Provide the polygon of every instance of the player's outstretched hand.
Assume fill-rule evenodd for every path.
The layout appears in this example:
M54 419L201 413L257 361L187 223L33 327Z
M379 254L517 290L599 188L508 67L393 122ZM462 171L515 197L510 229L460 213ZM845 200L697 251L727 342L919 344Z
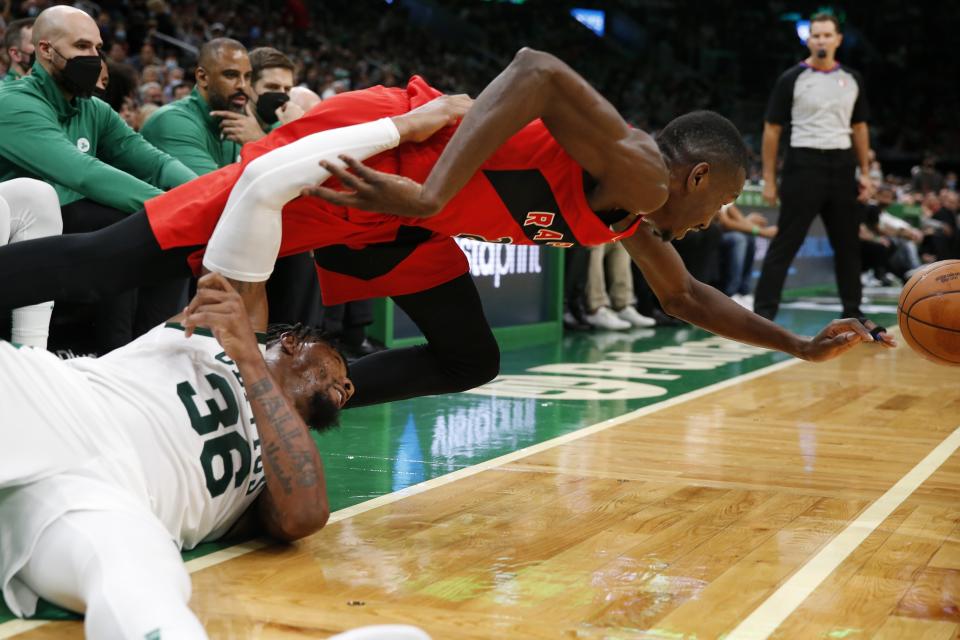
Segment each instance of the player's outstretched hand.
M370 212L378 212L410 217L427 217L434 212L421 201L422 185L406 177L379 172L348 156L340 156L340 159L351 171L336 163L321 160L320 165L338 179L347 191L339 191L319 185L302 189L301 195L318 197L337 205L350 207Z
M400 134L400 142L423 142L444 127L451 125L462 119L473 104L473 100L465 94L440 96L421 106L406 113L392 118Z
M183 324L186 336L190 337L197 327L208 327L231 359L238 363L261 357L257 340L241 297L230 284L225 277L217 273L208 273L198 280L197 293L183 312Z
M831 321L820 333L808 340L802 356L806 361L819 362L829 360L842 354L861 343L875 343L884 347L889 348L896 346L895 340L885 332L879 332L875 340L868 328L856 319L849 318Z

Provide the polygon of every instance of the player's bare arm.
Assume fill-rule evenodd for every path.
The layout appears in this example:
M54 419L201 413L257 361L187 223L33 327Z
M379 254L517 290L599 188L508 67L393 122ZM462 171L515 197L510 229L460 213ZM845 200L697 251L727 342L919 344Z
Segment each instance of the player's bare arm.
M552 55L526 48L519 51L509 66L482 91L422 186L411 180L374 171L353 160L343 158L356 176L329 162L323 164L352 192L339 192L319 186L306 192L336 203L365 210L417 217L428 217L437 213L470 179L488 157L525 125L540 117L557 141L581 167L598 181L598 187L587 197L593 210L622 209L632 213L647 213L657 210L666 200L668 193L668 170L653 138L644 132L630 128L612 105L571 68Z
M635 234L620 241L640 269L667 313L718 335L752 345L778 350L808 361L825 361L840 355L862 342L875 342L870 332L856 319L834 320L814 338L801 337L772 322L745 309L718 290L698 281L690 275L673 246L660 240L647 225L642 225ZM881 333L877 342L888 348L896 345L891 337Z
M237 363L256 421L261 440L266 489L257 500L256 507L267 534L282 540L292 541L313 533L323 527L329 516L329 511L322 462L306 425L270 373L259 349L252 324L240 295L221 274L209 273L200 279L197 294L183 313L183 323L188 332L199 326L209 327L229 357ZM260 294L255 291L263 287L262 283L241 283L242 287L250 287L249 296L255 303ZM264 315L263 328L267 325Z

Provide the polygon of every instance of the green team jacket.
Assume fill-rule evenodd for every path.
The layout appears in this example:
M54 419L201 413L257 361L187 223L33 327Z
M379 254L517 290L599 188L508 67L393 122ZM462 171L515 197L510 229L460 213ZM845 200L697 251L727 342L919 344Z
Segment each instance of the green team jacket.
M218 120L210 115L210 108L195 86L190 95L161 108L148 118L141 131L142 135L153 145L176 158L200 176L237 161L242 147L238 143L222 138Z
M8 82L17 80L23 77L15 71L11 67L4 76L0 79L0 83Z
M21 177L40 178L56 188L61 206L86 198L92 201L130 213L142 208L144 202L171 188L195 178L196 174L179 161L157 149L135 132L104 102L96 98L66 101L54 80L39 63L35 63L31 74L18 81L0 84L0 181Z

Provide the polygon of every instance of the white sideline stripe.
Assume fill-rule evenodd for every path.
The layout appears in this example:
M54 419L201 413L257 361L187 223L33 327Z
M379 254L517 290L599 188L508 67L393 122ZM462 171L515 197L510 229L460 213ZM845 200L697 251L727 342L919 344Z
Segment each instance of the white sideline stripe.
M585 437L638 418L660 411L732 386L788 368L804 361L794 358L790 359L674 397L554 438L454 472L339 510L331 514L328 525L341 521L398 501L515 461ZM276 543L265 538L259 538L248 542L223 549L185 563L189 574L217 565ZM25 632L53 621L34 621L14 620L0 625L0 640Z
M768 638L839 565L897 508L947 460L960 446L960 427L958 427L898 482L873 503L772 594L732 631L724 640L762 640Z

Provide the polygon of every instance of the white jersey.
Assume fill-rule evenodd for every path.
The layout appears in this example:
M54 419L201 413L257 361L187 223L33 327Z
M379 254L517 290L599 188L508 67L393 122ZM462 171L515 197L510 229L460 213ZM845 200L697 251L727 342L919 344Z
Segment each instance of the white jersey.
M185 338L182 325L170 323L156 328L135 341L96 360L83 358L65 363L85 376L112 420L121 426L137 455L130 472L139 472L149 500L149 507L183 548L192 548L204 540L220 538L253 502L265 484L260 452L260 442L252 410L247 399L239 369L208 330L198 328L190 338Z

